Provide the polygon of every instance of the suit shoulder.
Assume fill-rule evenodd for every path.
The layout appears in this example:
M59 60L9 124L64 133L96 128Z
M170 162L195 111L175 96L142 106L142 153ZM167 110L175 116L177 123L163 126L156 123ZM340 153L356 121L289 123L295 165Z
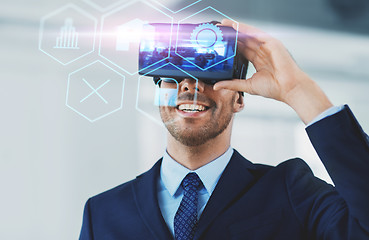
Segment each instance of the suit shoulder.
M290 159L282 162L276 166L269 165L261 163L253 163L243 157L239 154L241 160L243 160L239 162L246 167L247 168L248 168L251 173L256 176L262 176L268 173L273 172L283 172L290 173L291 171L292 170L297 171L295 170L302 171L311 171L309 167L303 159L297 158Z
M310 178L308 177L313 177L315 178L312 171L308 165L303 159L299 158L293 158L295 159L290 159L283 162L276 166L276 170L282 172L283 172L284 175L286 179L286 181L290 181L294 179L298 179L304 176Z
M235 155L233 156L237 159L240 159L239 163L245 166L249 171L251 173L256 177L261 177L267 174L272 173L277 173L280 175L292 175L304 173L309 173L313 174L310 168L305 161L300 158L295 158L287 160L282 162L276 166L273 166L265 164L257 163L253 163L248 160L245 158L235 150Z
M285 170L298 170L307 171L311 171L310 168L304 160L300 158L294 158L282 162L275 167L278 168Z
M276 166L272 166L263 164L253 164L255 168L250 171L253 175L257 177L261 177L268 174L273 174L277 175L281 177L282 176L287 179L290 179L297 178L303 175L311 175L313 176L312 172L310 168L305 161L299 158L293 158L295 159L291 159L284 161Z
M334 190L334 187L323 180L319 178L314 175L311 169L305 161L299 158L291 159L280 164L275 168L280 168L284 175L286 185L291 191L295 189L304 189L304 191L309 192L326 191L330 191Z

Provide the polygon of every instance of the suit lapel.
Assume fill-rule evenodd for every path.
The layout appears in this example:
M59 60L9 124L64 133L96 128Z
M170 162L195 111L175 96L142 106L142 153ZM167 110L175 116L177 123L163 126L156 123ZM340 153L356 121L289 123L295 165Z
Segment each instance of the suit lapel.
M235 150L229 163L225 169L201 216L200 218L198 227L196 231L194 239L199 239L204 232L207 228L223 209L227 206L242 193L243 193L250 187L252 182L254 178L248 170L250 168L254 168L251 162L250 162L245 159Z
M149 171L137 177L136 181L134 181L133 188L133 192L137 206L141 216L147 227L150 231L155 237L155 239L161 240L166 239L172 239L172 236L163 218L160 210L158 201L157 196L157 183L160 171L161 158Z

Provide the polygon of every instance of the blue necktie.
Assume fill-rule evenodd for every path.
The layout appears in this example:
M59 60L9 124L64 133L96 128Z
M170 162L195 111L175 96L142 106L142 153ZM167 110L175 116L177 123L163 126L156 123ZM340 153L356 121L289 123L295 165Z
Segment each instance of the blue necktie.
M186 175L181 184L184 190L184 195L179 207L174 218L174 224L175 240L189 240L193 239L198 222L197 218L198 194L199 189L202 187L202 183L200 179L196 173L193 172Z

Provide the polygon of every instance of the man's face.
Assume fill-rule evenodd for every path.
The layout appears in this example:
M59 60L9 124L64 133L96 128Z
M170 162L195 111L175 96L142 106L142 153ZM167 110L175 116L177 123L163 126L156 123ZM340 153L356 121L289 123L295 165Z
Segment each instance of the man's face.
M239 93L225 89L217 91L213 91L213 86L204 83L199 80L197 85L194 79L185 79L179 83L177 107L163 106L160 107L160 114L163 121L170 134L178 141L187 146L199 146L216 137L226 129L233 117L234 113L242 109L243 105L243 100ZM161 88L176 88L176 84L162 81ZM242 106L240 107L240 101Z

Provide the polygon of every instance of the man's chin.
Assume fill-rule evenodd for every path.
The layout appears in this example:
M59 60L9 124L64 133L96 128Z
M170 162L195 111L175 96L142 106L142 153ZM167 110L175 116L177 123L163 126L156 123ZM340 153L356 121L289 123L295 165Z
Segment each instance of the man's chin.
M174 126L172 125L168 125L166 126L169 132L172 136L175 139L179 142L186 146L200 146L204 144L210 140L218 136L221 132L222 131L216 131L216 129L210 129L202 124L194 124L189 123L185 124L182 124Z
M205 139L200 136L197 136L199 135L195 133L192 135L188 135L174 136L172 135L175 139L184 145L189 147L193 147L200 146L206 143L209 139Z

